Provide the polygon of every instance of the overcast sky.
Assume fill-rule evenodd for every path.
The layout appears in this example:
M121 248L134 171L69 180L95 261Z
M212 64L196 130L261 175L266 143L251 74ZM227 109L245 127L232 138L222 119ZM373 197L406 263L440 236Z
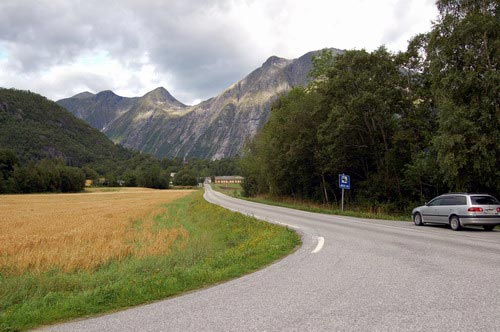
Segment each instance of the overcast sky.
M417 33L428 31L438 14L433 0L177 0L119 0L113 1L95 0L0 0L0 87L26 89L42 94L53 100L71 96L82 91L98 92L109 89L122 96L140 96L159 86L163 86L182 102L192 104L214 96L258 67L271 55L295 59L308 51L331 47L342 49L365 49L370 51L383 44L391 51L405 50L409 39Z

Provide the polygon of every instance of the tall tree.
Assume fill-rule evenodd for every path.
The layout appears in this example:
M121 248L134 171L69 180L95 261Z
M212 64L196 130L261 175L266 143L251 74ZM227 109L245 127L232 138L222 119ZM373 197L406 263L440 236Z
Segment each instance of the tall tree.
M428 60L425 55L429 37L428 33L417 35L410 41L406 52L399 53L396 58L405 74L408 97L411 101L412 107L406 109L401 117L399 130L394 137L397 156L408 154L404 161L411 160L406 164L401 166L404 170L404 178L405 196L411 201L423 201L427 198L433 197L446 189L442 180L442 175L438 172L437 153L431 144L437 127L437 116L438 112L431 89L431 78Z
M313 117L314 111L317 104L317 96L315 92L306 90L302 88L294 88L288 95L277 100L272 107L270 119L256 139L249 147L251 155L246 154L243 159L242 166L244 175L247 179L244 185L245 192L256 193L263 191L276 195L288 195L300 198L322 195L317 189L319 179L314 162L314 154L316 143L316 129L317 125Z
M440 16L429 35L429 40L426 51L431 73L432 91L439 110L439 130L434 142L438 158L438 162L445 181L451 189L469 191L484 190L499 194L500 190L500 70L498 62L500 55L500 10L498 0L437 0Z
M411 106L405 87L405 81L394 55L382 47L371 53L364 51L348 51L338 56L327 73L327 81L319 88L324 97L322 109L324 119L318 129L319 159L327 162L327 167L331 174L347 172L360 182L366 194L375 200L385 201L401 195L401 168L400 163L405 161L405 156L395 154L393 137L399 129L401 118Z

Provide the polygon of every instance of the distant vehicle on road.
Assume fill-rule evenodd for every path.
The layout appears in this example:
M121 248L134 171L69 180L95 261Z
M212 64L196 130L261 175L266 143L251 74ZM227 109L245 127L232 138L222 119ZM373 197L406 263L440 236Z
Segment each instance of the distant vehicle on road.
M421 226L427 223L438 224L447 224L455 231L461 230L465 226L482 226L485 230L490 231L500 224L500 202L493 196L486 194L456 193L440 195L424 205L413 209L412 216L415 225Z

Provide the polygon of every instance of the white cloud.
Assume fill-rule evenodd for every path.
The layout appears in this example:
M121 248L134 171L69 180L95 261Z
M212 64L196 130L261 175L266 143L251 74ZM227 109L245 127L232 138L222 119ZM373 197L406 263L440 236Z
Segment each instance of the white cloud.
M347 1L333 0L209 0L201 2L196 0L138 1L104 2L96 0L81 1L45 0L35 2L26 0L5 0L0 3L0 86L27 89L41 93L53 99L69 96L85 90L96 92L107 89L126 96L141 95L158 86L165 86L176 98L188 104L213 96L260 65L271 55L293 58L312 50L328 47L372 50L384 43L392 51L405 50L408 39L420 32L428 31L437 11L431 0L382 0L378 1L360 0Z

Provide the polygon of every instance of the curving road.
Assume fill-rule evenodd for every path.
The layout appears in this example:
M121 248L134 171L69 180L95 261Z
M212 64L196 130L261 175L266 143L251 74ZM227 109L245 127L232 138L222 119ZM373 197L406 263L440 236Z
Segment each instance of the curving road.
M303 246L292 255L260 271L229 282L174 298L95 318L47 327L46 331L298 331L500 331L500 232L486 232L472 229L461 232L454 232L444 227L416 227L412 223L330 216L259 204L231 198L206 187L205 199L215 204L268 221L287 225L302 234Z

